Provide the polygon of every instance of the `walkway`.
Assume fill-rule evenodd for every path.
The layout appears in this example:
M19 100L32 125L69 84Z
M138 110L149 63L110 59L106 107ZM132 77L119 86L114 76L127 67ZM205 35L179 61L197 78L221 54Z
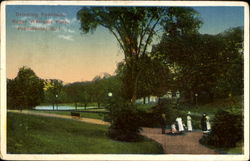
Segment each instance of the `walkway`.
M184 134L185 135L180 135L174 136L165 134L161 134L161 129L159 128L143 128L143 130L141 134L158 142L162 145L166 154L219 154L213 150L208 148L204 146L199 143L199 140L202 136L202 132L200 131L196 131ZM170 132L168 131L166 130L166 132Z
M199 139L203 136L201 131L197 131L185 134L186 135L180 135L176 136L166 135L161 134L161 129L159 128L143 128L141 134L158 142L162 145L166 154L218 154L214 151L204 146L199 143ZM12 112L19 113L35 115L50 117L62 118L67 119L72 119L88 123L104 125L110 125L110 123L101 120L88 118L78 118L66 115L55 114L51 113L45 113L32 111L28 110L24 110L21 112L18 110L8 110L8 112Z
M86 118L80 117L82 118L73 117L68 115L64 115L51 113L46 113L38 112L27 110L22 110L22 112L19 111L21 110L8 110L8 112L12 112L19 113L28 114L41 116L52 117L60 118L69 119L73 119L75 120L84 122L89 123L96 124L105 125L109 125L109 123L98 119Z

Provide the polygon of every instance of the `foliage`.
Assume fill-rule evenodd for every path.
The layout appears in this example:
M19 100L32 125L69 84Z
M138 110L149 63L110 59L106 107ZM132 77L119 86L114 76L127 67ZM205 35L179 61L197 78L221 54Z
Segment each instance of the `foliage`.
M194 102L195 102L195 93L198 93L199 97L198 101L213 101L215 96L220 96L227 97L229 93L236 95L242 94L243 84L243 58L241 53L243 42L243 33L241 28L235 28L217 35L211 35L195 33L189 34L172 34L168 32L164 34L160 43L154 47L152 54L153 55L164 62L169 66L173 74L173 80L171 83L174 87L179 89L186 98Z
M59 102L59 98L61 98L62 90L63 86L63 82L61 80L53 79L48 79L50 80L45 80L45 85L44 89L45 95L45 101L43 102L47 102L52 104L53 106L53 110L56 103L57 105Z
M161 123L160 120L162 120L161 115L164 114L165 114L166 119L165 121L166 125L170 125L174 122L176 117L177 117L177 112L175 108L174 110L174 107L169 100L165 99L161 99L158 104L157 106L153 107L152 113L154 118L156 119L154 120L159 120L157 121L158 125Z
M38 77L36 75L32 69L24 66L20 68L16 77L16 78L7 80L7 104L8 108L21 109L19 110L26 109L26 108L30 109L40 104L44 98L44 94L43 89L44 85L43 80L42 80Z
M152 44L154 38L159 30L169 29L168 26L172 25L176 22L176 26L186 32L195 31L195 28L198 28L200 21L198 17L196 12L191 8L171 7L84 7L78 11L77 16L81 23L81 29L83 33L87 33L95 30L98 26L102 26L112 33L115 37L124 53L126 70L122 78L123 92L126 99L130 100L134 103L138 94L138 84L139 78L142 74L140 73L144 70L144 66L140 67L141 60L147 53L149 45Z
M69 103L74 103L76 108L80 105L78 104L84 104L85 108L89 104L94 102L97 103L97 104L99 108L101 104L107 104L107 95L110 91L111 92L115 94L119 93L120 86L120 82L118 78L116 76L112 76L107 74L104 74L104 76L96 76L92 81L78 82L67 84L63 87L63 91L66 93L66 97L69 99L65 100Z
M223 61L224 65L224 71L219 77L217 86L214 90L214 91L218 97L224 97L242 95L243 93L243 85L244 85L243 81L244 75L243 68L243 40L243 28L241 27L235 27L237 28L233 28L226 30L226 31L219 34L220 37L223 42L225 47L223 51L224 59Z
M8 113L7 116L7 143L7 153L12 154L156 154L163 153L163 149L160 144L146 138L144 138L139 142L133 142L131 143L114 141L108 138L105 134L107 130L107 126L91 124L86 123L77 121L57 118L45 117L14 113Z
M162 114L165 114L166 119L164 124L169 125L174 121L177 116L177 111L174 106L170 103L170 101L165 99L161 99L157 105L152 107L152 108L146 110L142 109L140 109L138 110L139 114L138 113L140 125L144 127L160 127L162 124Z
M237 142L242 141L243 137L243 116L241 111L233 108L229 110L221 110L217 112L213 121L213 123L212 130L210 134L206 136L206 134L200 141L201 143L214 146L217 147L235 147L237 143Z
M118 98L113 98L110 102L109 106L106 108L110 111L109 116L109 117L111 121L111 125L109 128L108 132L108 136L112 138L113 139L123 141L137 141L140 139L139 134L140 128L140 124L138 116L138 113L135 107L131 103L127 102L121 98L117 97Z

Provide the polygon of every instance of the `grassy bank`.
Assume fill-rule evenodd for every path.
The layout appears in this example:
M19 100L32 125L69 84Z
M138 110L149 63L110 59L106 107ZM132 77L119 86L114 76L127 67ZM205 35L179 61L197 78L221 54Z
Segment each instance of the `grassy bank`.
M102 113L88 113L80 112L80 115L81 117L90 118L104 120L104 115L106 114ZM49 113L64 115L66 115L70 116L71 114L71 112L69 111L55 111L39 110L33 110L33 112Z
M133 143L115 141L110 139L106 136L107 126L89 124L72 120L68 120L56 118L45 117L22 114L14 113L8 113L7 116L8 125L7 128L7 152L13 154L158 154L163 152L161 145L151 140L144 138L142 141Z

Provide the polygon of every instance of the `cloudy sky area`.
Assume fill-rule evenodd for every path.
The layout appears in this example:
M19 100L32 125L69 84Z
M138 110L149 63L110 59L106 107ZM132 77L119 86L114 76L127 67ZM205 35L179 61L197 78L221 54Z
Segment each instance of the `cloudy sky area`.
M81 34L79 21L76 18L76 14L79 9L81 9L81 6L24 6L10 5L6 7L6 20L7 24L6 29L6 54L7 78L15 78L19 68L25 65L32 68L39 77L46 79L59 79L68 82L92 80L95 76L106 72L112 74L114 73L117 63L123 59L123 55L114 37L106 30L100 27L92 34ZM194 7L194 9L198 11L204 23L200 30L200 33L215 34L219 33L231 27L243 26L244 16L243 11L244 13L243 7ZM31 27L45 27L53 30L43 31L24 31L23 29ZM42 13L54 13L64 15L62 16L41 16ZM20 16L19 13L38 14L39 17L34 17L37 15L27 16ZM39 23L29 23L33 20L47 21L47 24ZM26 24L17 24L17 20L26 21ZM62 24L56 23L58 19Z

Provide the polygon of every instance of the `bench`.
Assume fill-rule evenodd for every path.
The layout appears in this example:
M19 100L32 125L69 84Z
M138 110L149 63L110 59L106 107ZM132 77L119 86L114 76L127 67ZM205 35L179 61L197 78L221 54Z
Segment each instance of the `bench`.
M80 118L80 113L76 112L71 112L71 116L73 117L77 117Z

